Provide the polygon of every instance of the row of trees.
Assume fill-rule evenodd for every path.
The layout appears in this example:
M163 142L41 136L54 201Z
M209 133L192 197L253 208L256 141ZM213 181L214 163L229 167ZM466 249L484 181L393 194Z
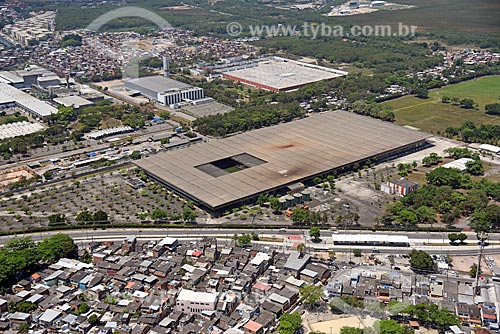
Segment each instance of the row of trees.
M451 138L457 138L463 141L468 142L473 142L495 144L500 144L500 125L487 124L483 124L476 126L472 121L465 121L462 126L458 127L449 127L445 129L445 135Z
M327 223L328 217L326 213L321 213L317 211L310 211L303 208L294 208L292 214L290 218L296 224L312 224ZM359 216L357 219L359 220Z
M193 122L193 126L202 134L212 136L223 137L233 133L245 131L273 125L283 122L288 122L294 119L299 118L304 116L304 112L296 102L289 104L267 105L240 108L236 109L228 113L208 116L199 118Z
M57 261L62 257L73 258L77 257L77 247L71 238L64 234L58 234L45 239L39 243L35 243L30 237L9 240L0 251L0 288L5 289L9 287L14 281L29 274L36 269L39 264L51 264Z
M150 212L150 218L156 221L167 220L179 220L181 219L185 221L193 221L196 217L196 211L190 207L185 207L182 212L182 216L175 215L159 208L156 209Z
M380 119L391 122L395 120L395 116L390 107L391 106L379 104L374 102L367 102L363 100L360 100L353 103L350 107L352 111L358 114L369 116L375 118Z
M454 105L460 106L461 108L468 109L472 109L476 107L477 107L477 103L472 99L468 98L459 99L461 98L455 97L443 96L441 99L442 103L450 103Z
M102 210L98 210L92 213L87 210L86 208L84 209L78 213L75 219L77 223L82 224L86 224L98 222L100 223L104 223L108 222L108 214Z

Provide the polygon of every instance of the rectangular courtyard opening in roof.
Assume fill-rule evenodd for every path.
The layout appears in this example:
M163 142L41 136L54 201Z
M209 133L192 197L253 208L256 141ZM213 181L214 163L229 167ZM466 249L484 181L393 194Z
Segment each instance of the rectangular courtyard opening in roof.
M214 177L218 177L243 170L249 168L260 165L266 163L266 161L258 158L247 153L243 153L224 158L196 166L194 167Z

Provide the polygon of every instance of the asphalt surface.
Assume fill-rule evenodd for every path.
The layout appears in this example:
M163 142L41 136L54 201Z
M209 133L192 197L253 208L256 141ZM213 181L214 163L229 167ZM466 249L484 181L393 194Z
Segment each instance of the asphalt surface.
M322 242L312 242L308 235L309 230L289 230L277 229L273 230L249 229L220 229L216 228L206 229L139 229L97 229L44 232L20 235L16 237L29 236L36 241L58 233L66 233L78 243L88 243L94 241L119 241L131 236L136 236L140 241L157 240L166 236L191 239L200 239L207 236L231 238L234 234L255 233L262 237L280 237L291 235L306 237L304 242L309 249L323 250L332 249L339 252L349 252L357 248L367 252L374 252L385 254L407 254L413 249L421 249L433 254L462 255L477 255L480 247L470 235L471 243L460 246L454 246L447 244L447 235L443 244L443 234L415 232L404 233L398 232L390 233L396 235L407 235L412 241L412 247L384 247L362 246L337 246L332 244L329 231L322 231ZM258 241L253 243L271 245L293 249L296 240L287 242L272 242ZM492 243L484 248L483 254L500 254L500 244ZM1 245L16 236L1 236L0 241ZM346 231L346 234L360 233L358 231ZM391 232L368 232L370 233L387 234ZM431 245L424 245L423 241L431 241Z
M75 155L93 151L98 151L109 148L110 144L109 142L99 143L99 141L91 140L84 141L92 145L69 151L61 152L61 147L65 145L61 145L46 147L35 153L32 153L30 157L23 158L18 155L12 158L13 162L10 163L0 162L0 171L5 171L10 170L24 166L27 164L50 158L56 158L61 159ZM134 140L142 143L147 141L147 139L153 135L163 132L168 133L172 132L174 126L169 123L164 123L160 125L151 126L135 132L113 136L107 137L106 141L114 137L123 137L133 135L139 136ZM128 148L133 150L135 146L143 146L140 144L136 145L129 145Z

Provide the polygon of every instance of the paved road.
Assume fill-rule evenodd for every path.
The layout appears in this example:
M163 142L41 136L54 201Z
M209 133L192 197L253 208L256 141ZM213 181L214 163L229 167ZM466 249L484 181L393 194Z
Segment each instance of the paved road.
M221 237L225 237L229 238L235 234L256 232L262 237L278 237L286 235L298 235L307 236L308 230L302 230L284 231L280 229L272 230L268 230L250 229L246 230L238 229L221 229L213 228L211 229L125 229L74 230L62 232L68 234L77 242L85 243L93 241L119 241L124 239L129 236L135 236L142 240L157 240L167 236L181 238L200 239L205 236ZM413 249L422 249L434 254L463 255L476 255L479 249L478 245L473 243L461 246L452 246L444 244L438 244L442 239L442 235L437 235L436 239L431 239L435 245L425 245L416 243L410 247L406 248L400 247L376 247L377 251L384 254L397 253L401 254L408 253ZM319 250L333 249L339 252L349 252L356 248L362 249L366 252L373 252L374 246L334 246L325 231L324 233L323 242L315 243L311 242L308 237L305 242L307 247ZM266 244L280 247L293 248L297 241L293 241L285 243L281 242L264 242L260 241L256 244ZM26 235L37 241L60 232L41 232ZM484 248L484 254L500 254L500 244L492 244ZM410 232L406 234L412 239L417 239L426 233ZM13 237L14 236L4 236L0 238L0 246ZM369 232L372 233L384 233L382 232ZM392 233L396 235L404 233ZM352 234L358 231L351 231Z
M81 154L92 151L99 151L110 147L110 143L107 142L100 144L96 141L92 140L87 140L88 143L93 143L91 146L63 152L55 153L52 147L47 151L41 151L36 154L34 154L30 157L17 161L18 155L16 155L16 159L12 158L15 162L8 164L4 162L0 162L0 171L4 171L13 169L24 166L29 163L37 162L44 159L53 158L58 158L60 159L74 155ZM129 135L139 135L134 141L145 142L153 135L163 132L168 133L172 132L174 126L169 123L162 123L164 124L147 127L144 129L131 133L118 135L113 137L123 137ZM142 145L140 144L133 146L128 146L129 150L133 150L135 146ZM114 138L112 137L114 136L106 138L107 139ZM65 145L58 145L61 147Z

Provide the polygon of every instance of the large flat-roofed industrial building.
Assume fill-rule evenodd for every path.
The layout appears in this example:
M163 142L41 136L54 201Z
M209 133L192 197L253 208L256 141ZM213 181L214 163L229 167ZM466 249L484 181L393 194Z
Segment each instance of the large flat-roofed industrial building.
M194 145L186 149L159 154L134 162L149 175L170 189L217 215L229 208L252 202L259 194L277 192L298 182L307 182L317 176L325 176L330 173L346 171L356 163L362 164L369 159L373 162L383 161L427 147L427 139L430 135L371 118L343 111L334 111L315 115L302 119L252 131L227 138Z
M287 59L279 57L270 57L262 59L243 63L240 65L232 66L219 69L223 79L239 82L261 89L277 92L294 90L308 84L324 80L328 80L347 75L347 72L297 61Z
M41 101L27 93L24 92L6 83L0 82L0 108L13 107L18 107L22 109L30 114L34 117L42 119L57 113L58 109L43 101Z
M156 101L164 105L171 105L178 104L182 102L190 102L202 99L204 98L204 92L202 88L192 86L169 78L164 76L151 76L145 77L125 80L125 88L131 91L136 91L152 100Z

